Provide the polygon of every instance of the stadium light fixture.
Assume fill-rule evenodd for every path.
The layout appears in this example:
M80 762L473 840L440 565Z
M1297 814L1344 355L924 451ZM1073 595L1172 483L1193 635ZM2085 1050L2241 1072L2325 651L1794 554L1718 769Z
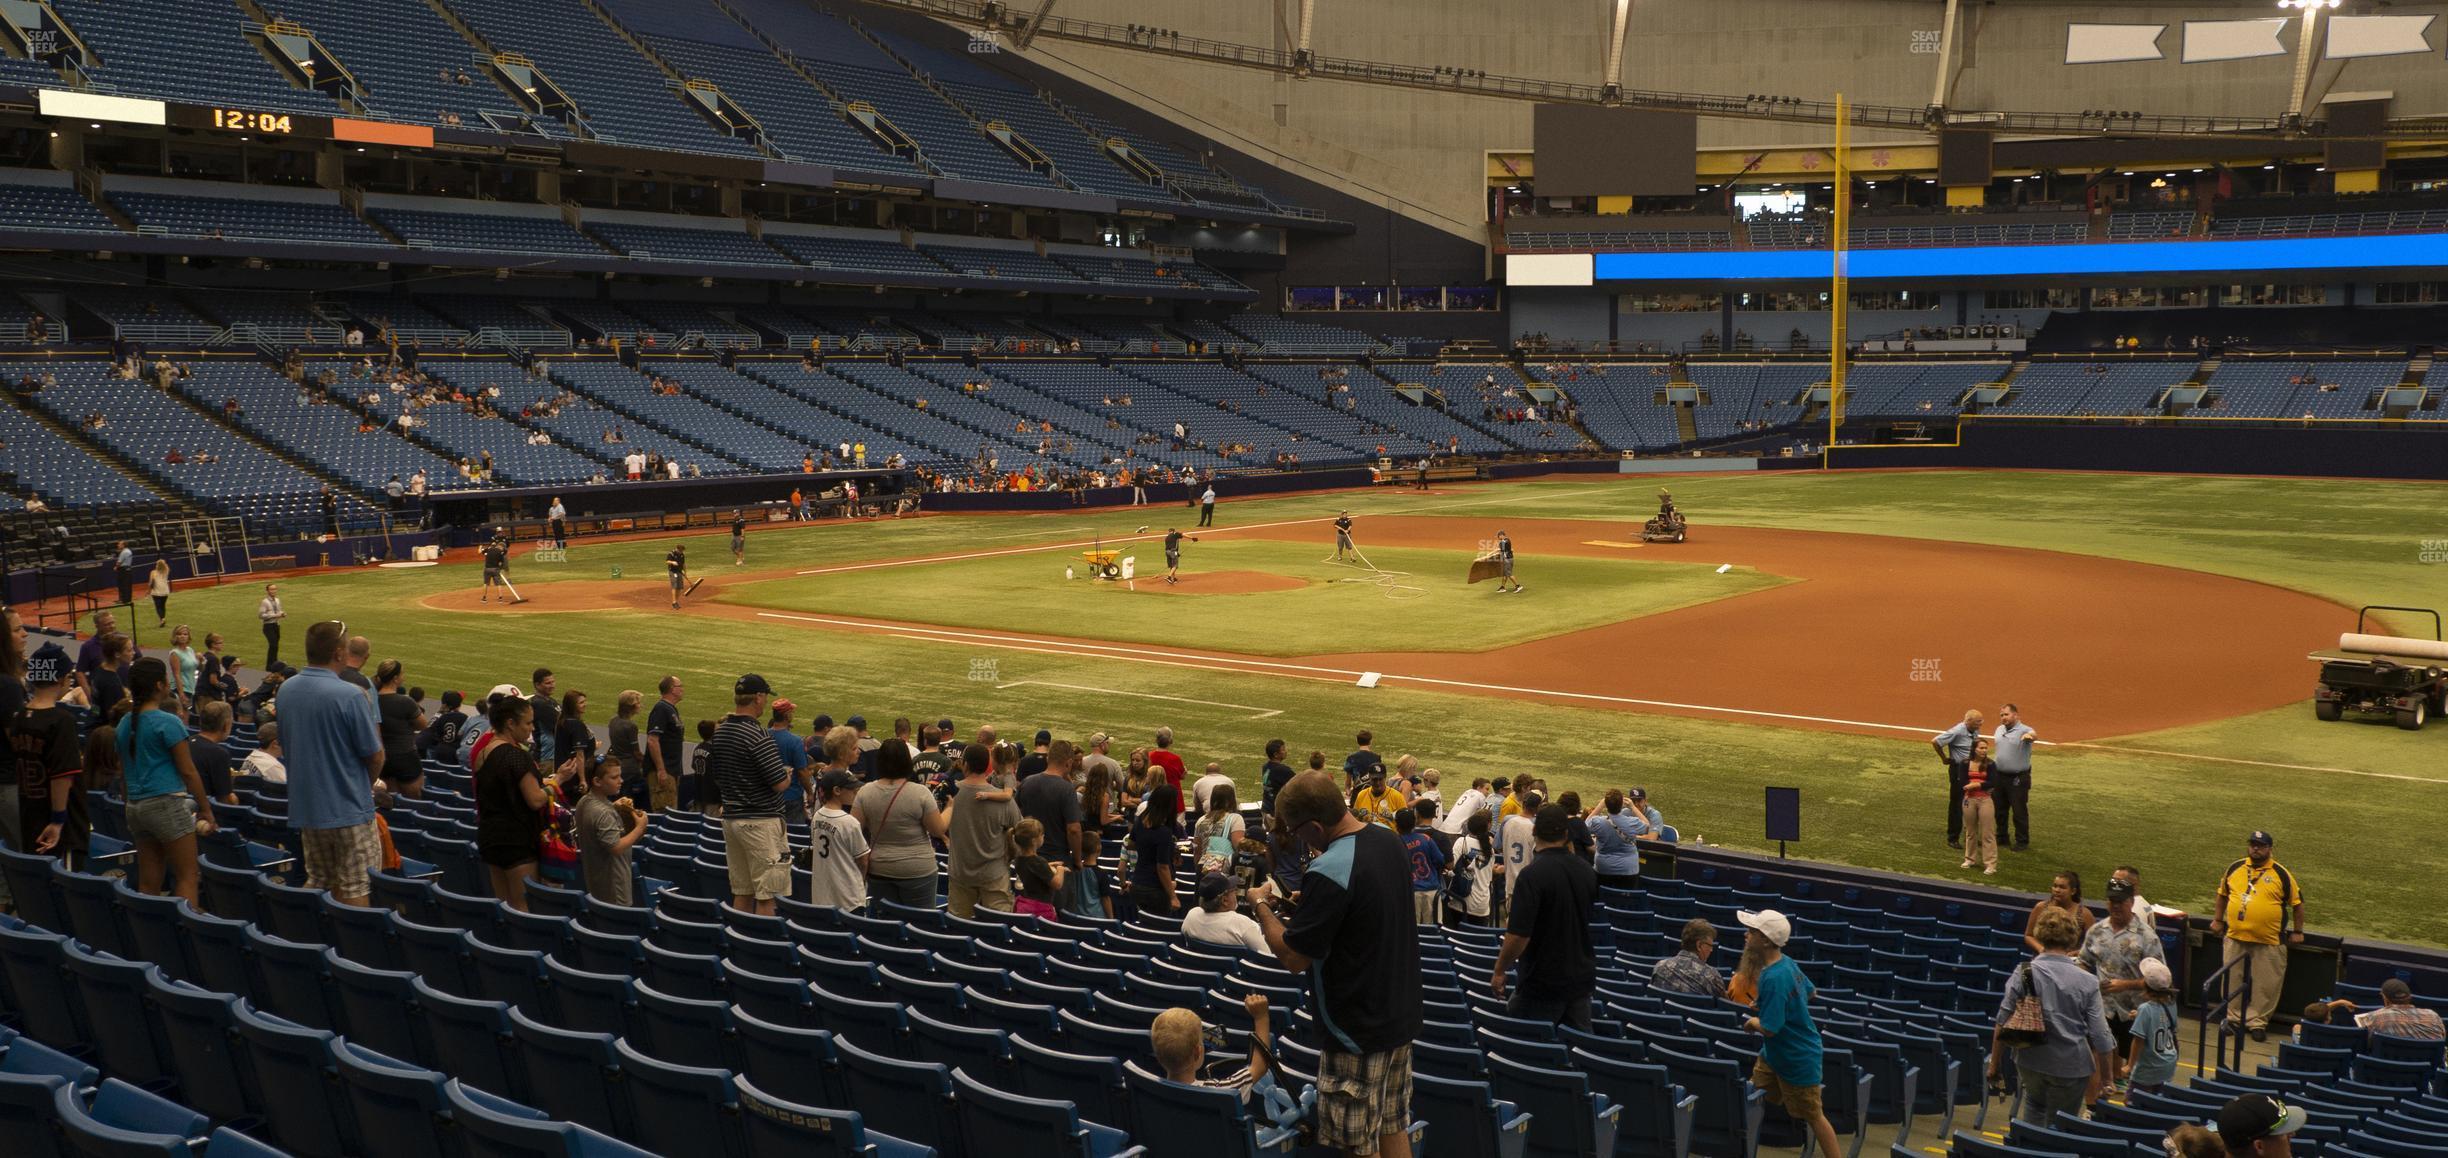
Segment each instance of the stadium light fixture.
M2342 0L2277 0L2277 7L2284 9L2300 9L2304 10L2327 9L2335 9L2342 6Z
M2266 164L2261 167L2264 170L2273 170L2278 167L2274 164Z

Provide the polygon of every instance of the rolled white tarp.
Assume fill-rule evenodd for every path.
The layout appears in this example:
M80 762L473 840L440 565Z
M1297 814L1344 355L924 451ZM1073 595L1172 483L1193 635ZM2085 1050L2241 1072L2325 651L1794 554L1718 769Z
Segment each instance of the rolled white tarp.
M2340 635L2338 650L2351 653L2411 657L2448 661L2448 642L2348 632Z

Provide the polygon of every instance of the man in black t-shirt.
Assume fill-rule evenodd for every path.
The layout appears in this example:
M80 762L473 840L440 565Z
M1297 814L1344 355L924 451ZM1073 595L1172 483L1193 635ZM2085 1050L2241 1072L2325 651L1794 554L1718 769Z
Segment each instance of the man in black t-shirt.
M1507 1001L1508 1015L1589 1030L1591 1026L1591 997L1596 975L1595 952L1589 933L1597 886L1593 867L1570 850L1571 816L1565 805L1553 804L1540 808L1532 826L1533 856L1511 887L1506 931L1491 979L1491 992ZM1520 985L1508 995L1508 971L1517 959L1523 963Z
M1265 760L1261 775L1262 799L1262 816L1272 824L1276 800L1282 788L1291 781L1295 774L1295 769L1283 762L1287 744L1281 739L1271 739L1265 747Z
M1390 829L1364 823L1346 807L1332 779L1321 771L1297 775L1277 796L1277 824L1295 845L1312 852L1301 880L1301 902L1287 923L1275 909L1282 901L1265 885L1252 893L1262 931L1275 958L1289 970L1309 973L1313 1012L1322 1031L1318 1072L1317 1141L1348 1153L1410 1158L1412 1043L1422 1027L1422 986L1408 856Z
M1168 528L1168 532L1164 539L1164 552L1167 569L1165 580L1168 584L1177 583L1180 560L1180 545L1185 536L1176 528ZM1197 541L1194 536L1191 541Z
M647 728L648 743L644 752L648 769L648 801L655 810L675 805L685 810L697 803L696 778L683 776L687 767L683 760L685 733L677 707L683 698L684 690L681 678L668 674L658 683L660 697L649 713Z
M686 581L687 566L684 546L675 546L666 556L667 579L670 591L671 607L676 610Z
M233 761L225 743L232 728L232 712L226 704L217 703L206 706L199 715L200 727L189 743L191 761L209 798L218 803L236 803L233 788Z
M1348 553L1357 552L1350 535L1353 521L1346 510L1339 514L1333 525L1336 533L1336 548L1335 559L1339 561L1344 559Z
M1046 834L1040 854L1048 864L1067 866L1076 874L1080 859L1073 850L1085 848L1091 835L1083 831L1083 813L1078 792L1073 786L1071 774L1079 759L1077 750L1070 741L1054 741L1040 771L1021 777L1014 799L1023 816L1040 821ZM1062 909L1080 911L1076 893L1068 891L1057 899Z
M731 521L731 545L735 558L735 566L744 564L745 534L747 523L742 510L735 509Z
M1372 750L1373 733L1363 730L1356 735L1357 750L1348 755L1343 763L1347 799L1371 782L1373 777L1384 774L1385 764L1381 757Z

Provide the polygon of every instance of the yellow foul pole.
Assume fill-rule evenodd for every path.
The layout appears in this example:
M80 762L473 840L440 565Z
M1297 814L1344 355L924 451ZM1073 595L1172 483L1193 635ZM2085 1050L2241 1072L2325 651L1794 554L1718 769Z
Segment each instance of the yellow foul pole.
M1835 99L1834 169L1833 184L1835 194L1834 221L1831 233L1831 312L1829 382L1830 386L1828 435L1823 450L1823 466L1836 442L1847 399L1846 378L1847 328L1849 303L1847 261L1849 242L1850 199L1849 162L1847 149L1848 107L1844 94L1838 93Z

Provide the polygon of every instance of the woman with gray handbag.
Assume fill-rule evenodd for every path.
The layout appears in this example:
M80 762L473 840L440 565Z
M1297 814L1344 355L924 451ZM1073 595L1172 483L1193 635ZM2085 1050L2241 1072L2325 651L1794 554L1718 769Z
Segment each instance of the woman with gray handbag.
M2042 949L2009 980L1997 1016L1988 1071L1993 1083L2002 1075L2005 1051L2011 1048L2022 1092L2016 1119L2046 1127L2060 1110L2080 1116L2090 1103L2098 1099L2111 1081L2114 1044L2108 1032L2097 980L2076 962L2081 932L2076 922L2061 910L2046 909L2035 918L2031 933Z

